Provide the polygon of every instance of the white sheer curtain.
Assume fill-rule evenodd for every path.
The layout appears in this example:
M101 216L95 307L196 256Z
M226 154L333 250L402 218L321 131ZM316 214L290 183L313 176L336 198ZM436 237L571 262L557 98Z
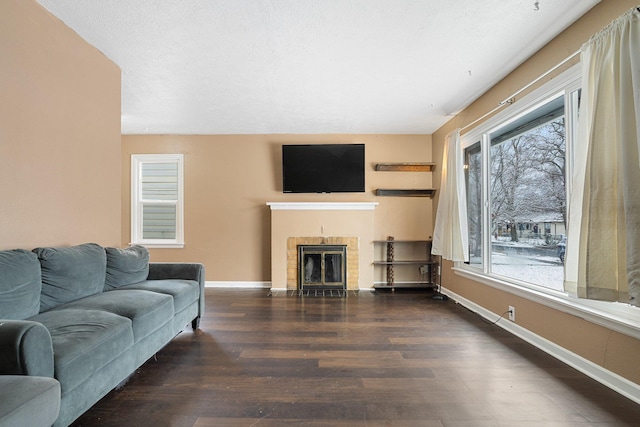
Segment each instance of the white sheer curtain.
M446 136L443 153L441 178L439 200L437 210L433 237L432 254L442 256L444 259L469 262L468 247L468 237L466 195L463 168L462 153L460 143L460 131L458 129Z
M634 7L584 44L581 51L582 71L582 92L575 158L575 170L570 205L565 290L577 292L578 297L611 301L627 302L638 306L640 301L640 98L640 13Z

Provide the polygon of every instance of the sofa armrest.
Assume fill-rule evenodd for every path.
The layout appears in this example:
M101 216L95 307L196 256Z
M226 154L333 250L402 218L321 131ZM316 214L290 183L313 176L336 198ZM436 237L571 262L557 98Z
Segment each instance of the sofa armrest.
M204 311L205 297L204 293L205 281L205 268L203 264L197 263L149 263L149 269L148 280L179 279L197 281L200 289L199 306L198 320L193 322L194 330L197 326L199 318L203 315Z
M51 335L44 325L37 322L22 320L0 320L0 374L54 377L54 359Z

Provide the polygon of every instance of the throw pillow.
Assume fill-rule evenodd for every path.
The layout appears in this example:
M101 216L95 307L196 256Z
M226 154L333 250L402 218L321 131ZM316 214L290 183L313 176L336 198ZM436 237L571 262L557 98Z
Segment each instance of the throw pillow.
M42 287L40 312L44 312L59 305L102 292L104 287L106 272L106 256L104 248L94 242L70 247L49 247L37 248L33 250L40 260L42 277Z
M0 319L23 320L39 313L40 306L41 278L40 265L36 255L26 250L17 249L0 251Z
M140 282L147 279L149 271L149 252L144 246L134 245L124 249L114 248L106 248L107 264L105 286L104 290L111 290L123 286Z

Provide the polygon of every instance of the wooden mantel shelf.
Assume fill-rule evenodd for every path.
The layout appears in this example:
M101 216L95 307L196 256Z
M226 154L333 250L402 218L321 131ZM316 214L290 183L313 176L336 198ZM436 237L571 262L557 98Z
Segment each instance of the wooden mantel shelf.
M435 163L377 163L375 169L377 171L393 171L416 172L428 172L433 171L435 167Z
M370 210L374 210L378 204L377 202L267 202L266 205L268 205L271 210L289 210L293 211L304 210L348 210L353 211Z

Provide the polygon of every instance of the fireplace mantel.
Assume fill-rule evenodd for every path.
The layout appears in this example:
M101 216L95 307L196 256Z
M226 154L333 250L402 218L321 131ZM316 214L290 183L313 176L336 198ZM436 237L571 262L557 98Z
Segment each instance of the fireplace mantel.
M267 202L266 204L273 210L374 210L378 203L376 202Z
M347 289L356 289L371 288L373 284L373 244L374 212L378 202L266 202L271 211L271 265L272 289L295 289L297 272L291 270L290 265L295 270L297 260L296 244L346 244L348 268L347 281Z

